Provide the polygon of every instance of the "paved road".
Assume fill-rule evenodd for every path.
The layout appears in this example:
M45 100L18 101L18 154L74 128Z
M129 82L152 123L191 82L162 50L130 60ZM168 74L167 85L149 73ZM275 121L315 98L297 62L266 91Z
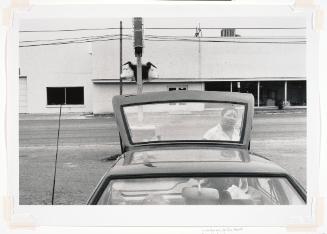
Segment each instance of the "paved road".
M60 204L83 204L98 181L112 162L105 159L109 156L120 152L117 129L113 118L109 116L95 117L84 117L73 119L63 116L60 136L55 203ZM20 145L20 204L50 204L51 198L52 181L58 123L56 118L28 116L21 116L19 141ZM306 113L284 113L278 114L260 113L255 115L251 145L251 151L267 156L288 170L306 187Z

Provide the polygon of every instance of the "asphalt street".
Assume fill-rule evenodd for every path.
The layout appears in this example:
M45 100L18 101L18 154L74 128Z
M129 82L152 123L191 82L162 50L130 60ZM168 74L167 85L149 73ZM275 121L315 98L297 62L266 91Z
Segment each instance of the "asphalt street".
M81 116L77 117L64 114L61 123L61 127L58 156L57 179L56 183L55 204L84 204L101 177L112 163L112 161L107 160L109 156L120 152L118 134L116 124L112 116ZM50 204L56 147L56 141L58 126L58 116L52 115L47 116L27 115L20 115L19 137L20 149L19 155L20 189L20 204ZM269 158L286 169L299 180L302 185L306 187L306 115L303 111L299 113L257 113L254 119L251 146L251 151Z

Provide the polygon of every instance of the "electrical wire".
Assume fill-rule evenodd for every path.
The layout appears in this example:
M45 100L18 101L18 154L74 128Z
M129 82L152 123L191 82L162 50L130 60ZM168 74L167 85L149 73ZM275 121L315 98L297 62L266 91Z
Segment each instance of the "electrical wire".
M91 31L112 30L118 30L121 28L117 27L106 27L104 28L88 28L68 29L63 29L43 30L21 30L18 32L25 33L31 33L50 32L65 32L86 31ZM253 30L257 29L264 30L299 30L306 29L306 27L227 27L228 28L236 29L249 30ZM146 27L148 28L144 28L144 30L194 30L197 28L193 27ZM201 27L202 30L214 30L225 29L226 27ZM126 30L131 30L134 28L128 27L122 29Z
M307 42L305 41L287 41L283 42L263 41L215 41L211 40L211 41L206 40L208 41L201 40L201 42L214 43L227 43L246 44L304 44ZM25 45L18 46L22 48L27 47L32 47L43 46L56 45L75 44L85 43L92 42L109 41L120 40L118 39L101 39L97 40L93 40L75 41L66 42L52 43L37 44ZM175 40L155 39L143 39L146 41L156 41L175 42L177 41L182 42L200 42L197 40ZM124 40L131 40L131 38L124 38Z
M81 40L71 41L61 42L49 43L37 44L23 45L18 46L20 47L31 47L40 46L57 45L74 44L93 42L104 41L110 41L119 40L119 38L112 38L108 39L102 39L86 40ZM129 39L127 38L122 38L125 39Z
M118 34L107 34L103 35L92 36L78 37L74 37L60 38L50 39L30 40L20 41L20 43L44 42L61 41L69 40L90 39L96 39L103 38L116 37L120 35ZM261 39L265 40L266 39L277 40L279 39L284 40L288 39L292 40L293 39L307 39L304 37L236 37L232 39L243 40L249 39L247 40L257 39ZM166 36L152 35L146 34L145 37L149 38L172 39L194 39L194 36ZM199 37L202 39L223 39L223 37L213 36L209 37ZM132 37L132 35L128 34L124 34L121 36L128 37Z
M293 30L306 29L306 27L201 27L201 30L212 30L227 29L225 28L232 29L239 29L252 30L256 29L265 30ZM168 30L172 29L183 30L194 30L197 28L195 27L149 27L143 29L149 29Z
M47 39L31 40L20 41L20 43L25 43L36 42L53 41L71 40L86 39L98 38L119 36L119 34L107 34L103 35L92 36L78 37L73 37L61 38Z
M121 38L117 35L113 34L113 35L94 36L88 37L80 37L75 40L66 40L71 38L59 38L52 40L21 41L21 43L26 43L19 46L20 47L29 47L51 45L59 45L77 43L83 43L101 41L109 41L118 40ZM288 40L286 41L270 41L272 40L278 40L273 38L261 38L259 39L270 40L268 41L258 41L257 42L257 38L253 38L231 37L232 38L224 37L210 37L206 38L202 38L201 42L212 43L243 43L276 44L302 44L306 43L306 40L299 40L296 38L277 38L280 40ZM146 34L144 40L149 41L158 41L189 42L199 42L198 38L191 37L171 36L147 35ZM123 39L125 40L129 40L133 38L132 35L124 34ZM43 42L47 42L47 43L28 44L28 43L39 42ZM219 38L219 40L208 40L208 38ZM290 40L291 39L297 39L295 40ZM256 41L251 41L255 39ZM246 39L247 41L243 41Z
M107 28L88 28L70 29L63 29L45 30L21 30L18 32L25 33L32 33L49 32L67 32L84 31L91 31L108 30L119 30L120 28L113 27L109 27ZM125 29L134 29L132 28L122 28Z
M306 37L270 37L246 37L242 36L236 37L230 37L212 36L202 36L196 38L204 39L211 38L209 39L216 38L220 38L218 39L227 38L231 38L239 40L246 39L306 39ZM161 35L145 34L145 37L154 38L160 37L161 38L195 38L195 36L173 36Z
M238 44L247 43L252 43L257 44L255 43L262 44L304 44L307 42L305 41L245 41L227 40L201 40L200 42L204 42L219 43L240 43ZM149 39L145 38L144 40L149 41L171 41L176 42L174 41L187 42L197 42L199 43L199 40L192 40L184 39L176 40L158 39Z
M265 37L259 38L252 38L232 37L201 37L201 42L225 42L246 43L275 43L279 44L288 43L304 43L306 42L305 38L263 38ZM145 35L145 39L143 40L162 41L184 41L199 42L199 38L189 37L183 37L165 36ZM254 39L275 40L280 40L301 39L305 39L300 41L299 40L289 41L250 41ZM219 38L219 40L205 40L209 38ZM251 40L249 41L241 41L245 39L246 40Z

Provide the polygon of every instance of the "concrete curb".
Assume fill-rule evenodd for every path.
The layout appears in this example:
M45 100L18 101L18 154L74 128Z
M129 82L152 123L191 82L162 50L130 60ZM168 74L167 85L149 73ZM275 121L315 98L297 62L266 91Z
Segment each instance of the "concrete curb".
M21 121L30 120L58 120L59 118L59 114L20 114L19 116L19 120ZM90 119L96 117L92 114L75 113L73 114L63 114L61 115L61 119L63 120L86 119ZM109 117L108 115L107 117Z
M306 108L286 108L282 110L281 110L274 108L255 108L255 111L254 109L255 114L291 114L289 113L296 114L301 114L306 113ZM112 113L101 114L85 113L65 113L61 115L61 119L64 120L84 119L101 118L114 118L114 114ZM59 112L54 114L19 114L19 120L23 121L30 120L58 120L59 116Z

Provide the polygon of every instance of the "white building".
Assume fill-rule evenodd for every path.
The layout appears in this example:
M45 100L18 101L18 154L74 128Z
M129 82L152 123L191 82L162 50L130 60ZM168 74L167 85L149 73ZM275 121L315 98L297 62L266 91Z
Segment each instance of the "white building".
M247 18L243 21L230 19L204 18L144 19L144 33L146 37L142 62L150 61L157 66L160 78L144 83L144 91L165 91L177 89L249 92L254 94L257 106L275 106L281 101L289 101L292 106L306 106L306 50L305 19L294 17L277 19L265 18L259 21L255 18ZM47 113L58 112L58 103L64 103L64 107L73 112L92 112L96 114L112 112L111 100L113 96L119 94L120 55L119 48L119 21L123 20L123 38L123 62L131 61L135 63L133 40L128 36L133 34L132 19L113 19L104 23L103 20L49 20L27 20L22 22L20 31L20 113ZM136 93L136 85L132 82L124 82L123 94ZM195 37L195 28L200 26L202 30L201 38ZM62 31L62 29L74 29L69 31ZM235 31L227 28L236 28Z

